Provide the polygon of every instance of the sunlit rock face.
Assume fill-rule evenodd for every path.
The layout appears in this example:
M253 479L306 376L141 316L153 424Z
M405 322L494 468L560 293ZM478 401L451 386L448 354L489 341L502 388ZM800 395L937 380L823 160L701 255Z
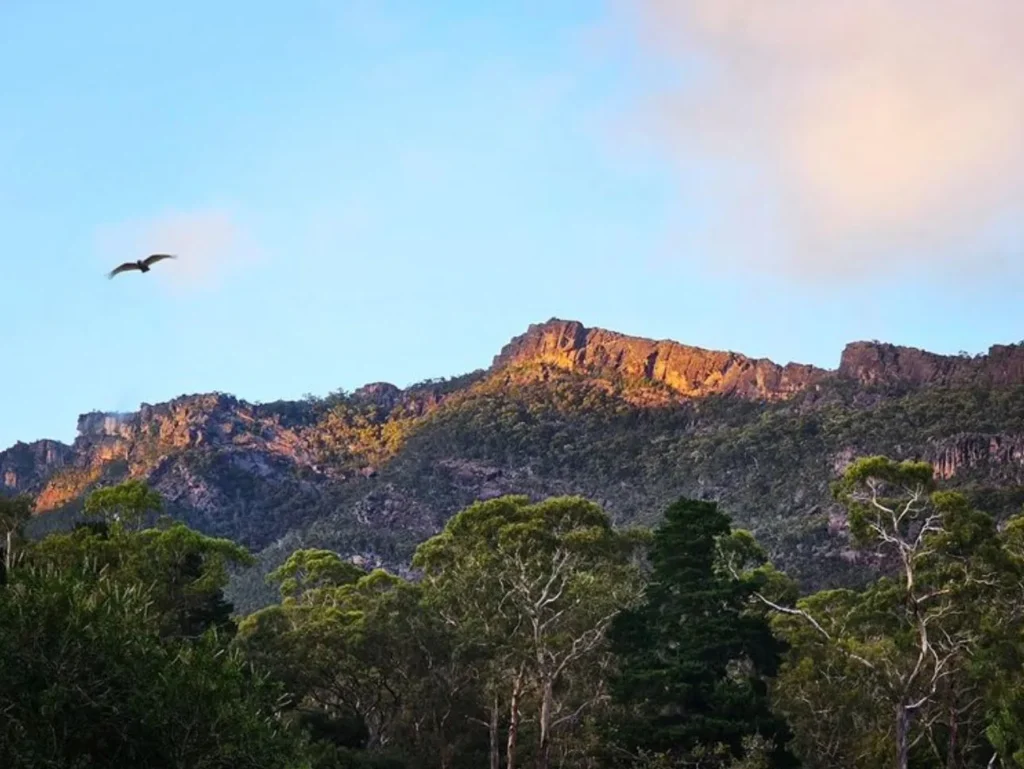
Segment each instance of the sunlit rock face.
M738 353L713 351L669 341L656 341L624 335L600 329L587 329L580 322L556 320L531 326L526 333L512 340L495 359L494 368L498 370L543 365L598 376L619 376L663 384L679 396L698 397L719 394L766 400L782 399L812 387L828 375L827 371L810 366L792 363L782 366L765 359L751 359Z

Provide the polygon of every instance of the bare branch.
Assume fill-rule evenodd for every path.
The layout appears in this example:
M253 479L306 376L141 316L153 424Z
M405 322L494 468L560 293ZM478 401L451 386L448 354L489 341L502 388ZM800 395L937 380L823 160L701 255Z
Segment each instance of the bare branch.
M784 614L795 616L799 616L803 618L829 641L833 641L832 637L808 612L795 608L785 607L771 601L758 592L754 592L753 595L771 609ZM868 660L846 649L841 649L845 655L872 670L875 670L875 665Z

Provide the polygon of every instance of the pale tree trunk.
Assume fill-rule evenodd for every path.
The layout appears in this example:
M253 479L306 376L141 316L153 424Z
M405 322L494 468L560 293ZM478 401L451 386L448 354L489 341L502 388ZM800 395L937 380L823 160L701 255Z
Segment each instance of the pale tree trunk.
M910 714L905 704L902 702L897 706L895 730L896 752L896 769L908 769L909 755L909 740Z
M516 757L520 716L520 702L525 674L525 667L521 665L514 681L511 696L506 758L506 769L516 769Z
M541 703L539 721L539 731L538 750L536 762L537 769L548 769L550 761L550 729L553 695L553 684L551 680L546 678L542 683L541 692Z
M490 769L500 769L500 757L498 737L499 727L499 715L500 701L498 693L496 691L490 713L489 726L490 764Z
M366 747L369 750L377 750L387 747L388 736L387 729L390 721L381 711L371 712L371 716L365 718L368 732Z
M8 530L6 533L5 566L6 571L10 573L13 561L12 548L12 531Z

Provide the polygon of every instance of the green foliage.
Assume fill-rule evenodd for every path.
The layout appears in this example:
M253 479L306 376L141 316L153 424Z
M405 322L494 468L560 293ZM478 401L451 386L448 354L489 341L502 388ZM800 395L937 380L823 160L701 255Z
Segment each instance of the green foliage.
M165 635L194 637L213 627L232 630L231 607L224 599L223 592L228 580L228 567L253 563L252 556L243 548L228 540L209 537L178 523L159 528L131 531L116 521L112 526L102 522L80 526L70 533L54 534L33 545L27 556L28 562L43 567L55 568L88 582L103 578L126 586L140 585L149 591L153 611ZM140 498L151 500L156 498L153 493Z
M9 532L17 532L31 516L33 508L33 501L29 496L21 495L22 496L10 497L0 496L0 535L5 535Z
M419 757L410 767L464 744L466 709L473 708L463 678L452 682L446 665L448 639L440 620L423 609L419 587L379 570L351 579L355 574L333 554L299 551L275 578L294 581L283 591L287 596L283 603L260 610L241 622L236 643L254 662L284 683L293 709L302 724L317 723L320 766L376 766L374 755L396 743L408 745ZM362 759L354 751L370 751Z
M730 746L720 743L709 746L699 745L692 749L671 754L642 750L630 765L635 769L706 769L710 767L723 767L723 769L771 769L776 748L771 742L757 735L743 738L741 756L737 758Z
M337 553L320 549L296 550L284 564L270 573L266 580L271 583L277 583L282 597L295 599L312 590L322 588L334 588L357 582L365 574L364 570L349 562L343 561Z
M460 645L475 660L491 700L506 701L510 710L510 760L514 759L519 713L525 691L533 689L537 735L536 754L537 767L547 767L559 727L573 726L577 716L603 699L603 682L586 680L586 672L608 660L603 637L615 614L632 603L639 590L639 571L633 558L638 538L614 530L606 513L596 504L578 497L557 497L533 504L524 496L509 496L474 504L451 519L443 532L419 547L413 564L422 570L429 602L457 631ZM576 677L587 684L574 687Z
M22 495L15 497L0 496L0 584L4 583L10 570L17 561L23 540L23 529L25 524L31 517L34 505L30 497Z
M833 488L834 495L847 509L847 520L855 543L862 546L875 544L887 536L904 537L926 526L930 510L923 502L935 487L932 466L928 463L911 461L897 462L882 456L861 458L850 466ZM902 507L891 532L886 530L890 523L890 511L903 503Z
M765 679L775 675L782 650L763 617L748 610L749 599L757 586L756 581L737 578L724 566L722 542L730 539L730 521L714 504L682 499L667 509L664 522L655 532L651 553L652 573L641 604L617 617L610 634L619 670L612 680L612 693L619 707L608 727L609 738L624 755L657 754L664 766L685 766L699 756L704 766L724 766L745 755L745 739L757 736L774 742L769 765L776 767L796 765L784 746L791 736L785 723L771 713ZM748 558L757 552L751 539L741 535L724 549L732 559L741 554ZM721 755L707 755L712 746L720 746Z
M50 568L20 569L0 596L0 727L0 765L13 769L43 767L194 767L205 769L296 767L299 744L275 719L276 688L264 678L255 674L238 654L225 652L215 634L208 634L194 642L162 640L146 589L101 576L87 583L74 574Z
M117 523L127 527L135 527L141 524L146 517L159 513L163 510L163 501L160 495L141 480L132 479L118 485L101 488L94 491L86 497L83 510L86 516L99 518L110 523Z
M441 450L462 458L451 472L488 472L498 457L519 468L541 440L551 450L529 462L537 473L610 492L630 477L648 484L622 493L637 509L622 519L661 520L657 530L617 528L602 507L578 495L542 499L524 473L525 493L469 504L415 551L416 582L379 569L368 573L338 555L386 541L382 532L354 522L349 506L363 499L343 490L329 500L341 511L317 530L330 548L287 537L279 546L291 555L259 566L281 595L277 602L241 619L237 633L223 592L229 573L255 563L245 548L166 520L149 529L141 524L164 506L155 491L131 483L94 492L84 524L28 544L16 536L32 505L0 499L0 521L18 545L18 561L0 597L0 766L137 766L452 769L492 766L759 769L795 765L790 750L808 767L950 769L1024 765L1024 515L1004 522L979 506L981 499L1003 506L1017 498L1012 484L993 491L978 474L966 490L938 482L930 465L872 454L851 464L831 491L844 508L861 560L882 565L882 576L858 585L800 595L802 583L771 563L780 543L756 530L735 529L719 504L682 498L662 515L641 502L666 495L683 471L738 473L769 509L811 477L824 495L828 453L876 417L850 417L841 392L809 414L794 406L708 401L639 411L621 399L647 397L633 382L586 389L567 379L542 386L522 382L502 392L485 382L451 396L458 408L398 404L372 420L406 419L403 449L380 473L383 482L418 488L404 520L414 521L434 503L454 504L443 465L427 460ZM974 394L905 395L890 419L933 419L932 404L970 403ZM341 393L332 404L311 404L285 417L301 427L316 425L341 404L364 415L381 405ZM389 558L408 553L429 521L388 541ZM475 417L497 419L491 436L474 446ZM1017 403L1010 394L985 401L1002 420ZM360 494L379 482L363 478ZM290 501L299 511L310 497Z
M1001 536L992 517L973 508L963 494L937 489L930 465L872 457L853 463L835 488L836 495L847 507L851 528L859 545L895 562L900 569L860 590L826 590L803 599L776 618L775 627L793 646L776 690L778 704L796 728L796 747L810 766L848 765L867 768L894 761L902 769L912 765L983 766L995 748L1008 757L1013 749L999 718L1012 710L1012 691L1002 683L1017 670L1022 618L1018 603L1021 570L1012 546L1020 524L1013 522Z

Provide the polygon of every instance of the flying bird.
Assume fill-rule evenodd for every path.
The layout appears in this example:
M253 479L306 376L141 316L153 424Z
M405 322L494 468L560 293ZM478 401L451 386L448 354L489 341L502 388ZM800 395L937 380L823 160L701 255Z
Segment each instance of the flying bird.
M177 258L176 256L168 254L153 254L142 260L138 260L134 262L127 262L117 267L109 273L108 278L112 278L116 275L120 273L133 270L137 270L144 273L149 271L152 265L161 260Z

